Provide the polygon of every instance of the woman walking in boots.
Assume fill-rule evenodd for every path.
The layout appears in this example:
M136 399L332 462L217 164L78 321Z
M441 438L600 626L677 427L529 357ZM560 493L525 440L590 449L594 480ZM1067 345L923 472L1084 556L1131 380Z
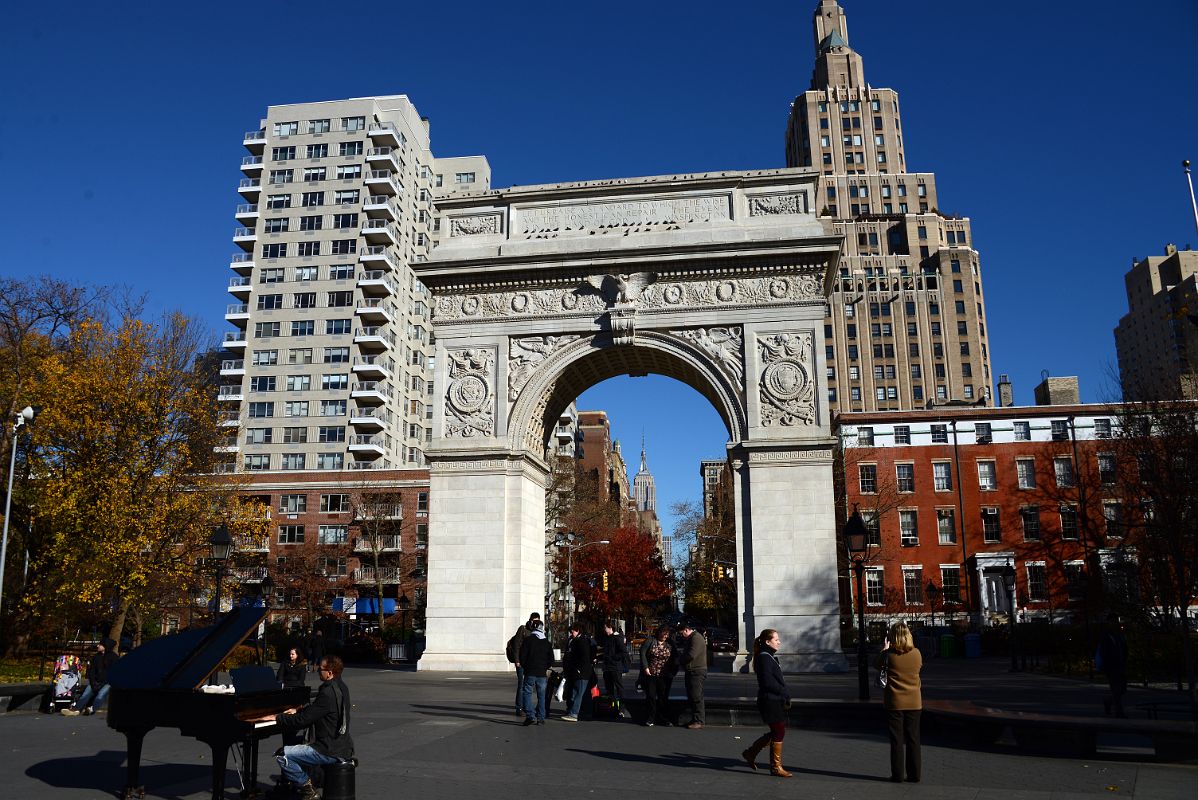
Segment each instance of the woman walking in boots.
M776 654L780 646L780 639L775 629L764 629L754 642L753 651L753 667L758 683L757 708L769 730L750 745L742 754L749 767L756 772L756 756L769 744L771 756L771 775L790 778L793 774L785 770L782 763L782 749L790 701L782 670Z

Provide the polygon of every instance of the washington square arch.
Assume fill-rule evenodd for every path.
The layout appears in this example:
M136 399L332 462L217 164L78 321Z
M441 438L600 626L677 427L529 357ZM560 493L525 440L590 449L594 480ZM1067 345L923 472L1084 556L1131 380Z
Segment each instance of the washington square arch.
M813 213L818 174L807 169L771 169L518 187L441 199L442 243L416 273L433 294L435 347L433 439L427 451L431 475L426 650L418 667L430 670L505 670L504 642L532 610L543 610L546 562L545 533L546 444L563 409L590 386L617 375L663 374L693 387L714 406L727 428L735 501L739 642L748 642L764 627L780 630L785 668L801 672L844 669L839 639L833 463L826 390L823 319L841 242Z

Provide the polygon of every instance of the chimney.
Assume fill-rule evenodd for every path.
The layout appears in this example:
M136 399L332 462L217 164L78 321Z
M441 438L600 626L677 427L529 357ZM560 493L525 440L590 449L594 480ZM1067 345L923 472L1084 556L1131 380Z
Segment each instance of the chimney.
M1076 376L1060 377L1051 377L1045 376L1041 383L1034 390L1036 405L1071 405L1080 404L1079 381Z
M1010 407L1014 405L1013 394L1013 387L1010 381L1008 374L1000 374L997 387L998 389L999 401L998 405L1001 407Z

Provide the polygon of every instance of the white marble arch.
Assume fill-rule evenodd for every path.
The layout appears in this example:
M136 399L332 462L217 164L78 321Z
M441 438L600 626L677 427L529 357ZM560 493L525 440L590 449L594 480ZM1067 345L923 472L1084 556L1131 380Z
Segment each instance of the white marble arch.
M427 648L418 667L433 670L507 670L503 644L530 611L543 610L545 447L559 413L585 389L614 375L660 373L689 384L709 400L727 425L736 505L740 642L748 642L764 627L780 629L787 669L837 670L845 667L839 644L832 454L825 381L823 317L841 240L810 212L819 176L812 170L788 169L526 187L438 200L447 235L429 262L413 267L432 294L436 352L433 400L434 438L427 449L431 475L428 564Z

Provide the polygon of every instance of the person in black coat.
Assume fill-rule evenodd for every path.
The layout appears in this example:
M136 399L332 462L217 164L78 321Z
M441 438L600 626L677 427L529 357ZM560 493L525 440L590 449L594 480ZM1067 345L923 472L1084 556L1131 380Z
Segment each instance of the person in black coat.
M82 694L72 707L63 709L61 713L65 716L88 715L102 709L109 693L108 676L109 669L116 660L115 643L112 639L106 638L96 645L96 651L89 661L87 673L88 685Z
M276 674L277 679L284 688L301 687L306 686L307 664L301 656L297 647L291 647L288 653L288 660L282 661ZM302 744L304 740L304 730L285 731L282 736L284 745Z
M622 674L627 670L628 648L624 636L610 621L604 624L605 637L602 643L602 652L600 660L606 695L617 705L623 700L624 692L622 681Z
M769 730L742 752L742 756L752 770L757 771L755 759L768 743L771 750L771 774L780 777L791 777L792 773L785 770L782 765L782 743L785 735L790 697L781 667L776 655L780 645L780 639L775 629L764 629L754 642L753 655L753 666L758 682L757 708Z
M589 636L584 634L581 625L577 622L572 624L569 631L570 637L563 665L567 684L571 691L570 704L567 714L561 718L566 721L577 722L583 700L590 682L594 677L594 653Z
M342 680L343 662L338 656L330 655L323 658L319 665L319 671L322 681L314 701L295 712L277 715L272 718L284 732L311 727L313 731L313 743L287 745L275 755L285 777L299 788L301 800L315 800L318 795L304 768L308 766L320 766L347 761L354 756L353 741L349 733L351 701L348 688Z
M547 673L553 662L553 653L549 642L544 635L542 622L538 619L528 622L528 634L522 642L519 654L519 661L523 668L524 682L522 697L525 718L523 725L544 724L547 707ZM537 704L534 715L533 701L534 691L537 698Z
M1127 691L1128 680L1127 675L1128 649L1120 617L1112 612L1107 618L1106 627L1099 642L1095 660L1097 668L1105 673L1108 681L1109 694L1104 700L1104 709L1107 716L1113 712L1119 718L1127 717L1122 699Z

